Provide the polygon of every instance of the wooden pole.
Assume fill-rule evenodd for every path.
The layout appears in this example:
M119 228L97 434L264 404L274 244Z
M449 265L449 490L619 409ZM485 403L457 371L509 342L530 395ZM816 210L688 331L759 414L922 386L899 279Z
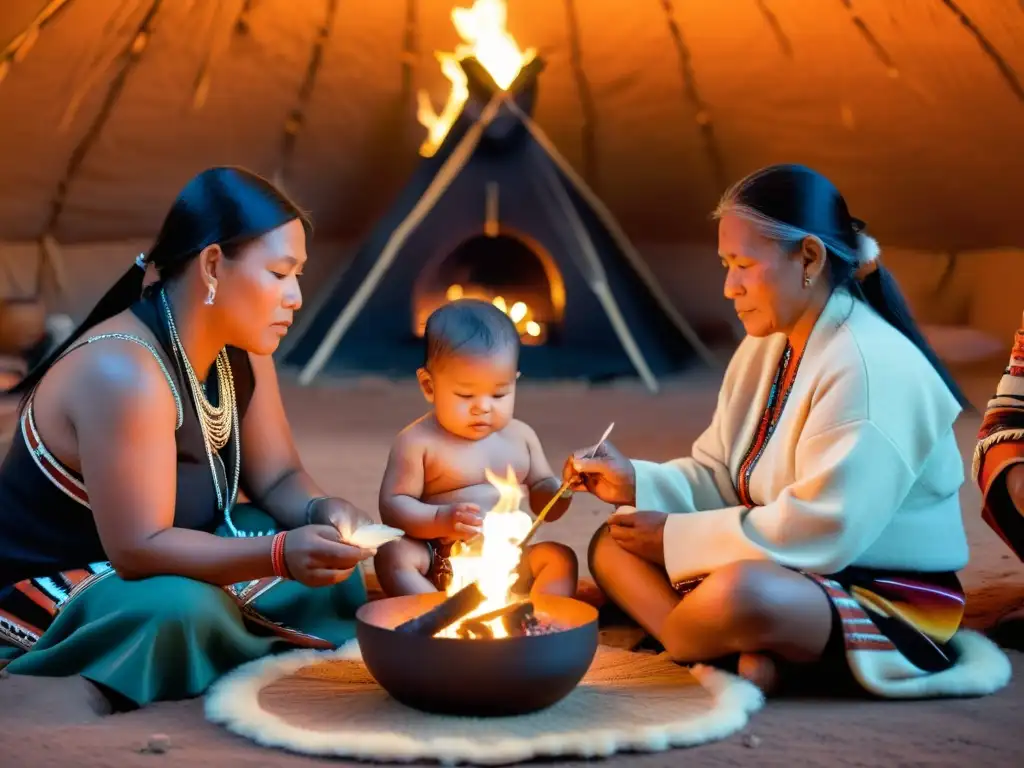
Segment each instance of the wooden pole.
M499 92L486 106L479 120L470 127L438 171L431 183L406 217L395 229L370 271L355 293L332 324L310 359L300 372L298 380L303 387L309 385L324 366L382 279L408 238L437 203L468 162L479 143L488 125L493 121L502 103L512 103Z
M587 282L597 298L632 364L650 392L655 393L659 390L657 381L625 320L611 291L603 265L589 234L567 192L540 145L532 148L539 157L534 165L544 176L547 189L571 230L583 256L587 260L592 276Z
M714 369L720 368L721 364L692 327L679 312L663 290L644 260L602 200L576 171L538 125L513 102L509 102L509 107L522 121L534 139L545 151L566 178L592 209L604 226L621 252L625 255L640 278L662 309L707 365Z
M499 186L497 182L488 182L486 186L485 211L485 217L484 232L489 237L496 237L499 233Z
M65 205L70 187L85 158L102 131L110 117L127 81L128 76L145 51L153 33L154 20L161 6L162 0L151 0L150 6L135 31L130 41L125 45L120 54L121 64L110 85L98 112L85 133L72 152L51 204L51 211L44 230L44 235L54 232Z
M324 22L319 28L312 48L305 75L301 84L296 103L286 118L284 126L281 148L281 154L278 169L274 176L276 183L282 184L286 181L297 141L298 135L305 123L306 111L311 100L324 55L324 51L330 38L339 6L338 0L326 0Z
M14 63L22 63L37 40L42 28L50 22L69 4L71 0L51 0L36 15L24 30L13 38L0 54L0 82L2 82L9 73Z
M41 293L42 283L42 274L44 267L49 266L53 277L55 290L58 297L64 299L67 295L67 273L61 247L55 238L50 234L44 234L40 240L40 251L41 261L39 267L39 278L37 284L37 291Z

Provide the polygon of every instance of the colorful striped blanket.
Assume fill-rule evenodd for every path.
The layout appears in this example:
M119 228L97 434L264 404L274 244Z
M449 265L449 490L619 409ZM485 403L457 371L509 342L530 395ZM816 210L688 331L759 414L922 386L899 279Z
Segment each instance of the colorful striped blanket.
M1024 509L1018 509L1007 491L1006 480L1007 471L1015 464L1024 463L1024 329L1017 331L1009 362L999 383L995 394L987 406L974 455L972 473L983 494L983 519L1024 562Z

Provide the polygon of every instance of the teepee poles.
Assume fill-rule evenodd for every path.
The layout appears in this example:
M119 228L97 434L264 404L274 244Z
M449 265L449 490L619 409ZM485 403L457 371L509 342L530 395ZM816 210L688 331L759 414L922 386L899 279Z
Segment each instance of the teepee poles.
M26 28L13 39L0 53L0 84L4 80L14 64L22 62L36 42L42 28L56 17L58 13L69 4L71 0L51 0L33 19Z
M376 288L409 237L434 207L471 158L485 131L497 114L502 103L512 103L501 93L496 93L489 101L478 120L470 127L441 167L429 186L403 221L397 226L368 274L352 297L330 327L312 356L300 372L298 380L301 385L308 386L322 369Z
M509 101L509 108L516 113L538 145L544 149L566 179L589 205L640 278L662 309L707 365L716 370L721 364L692 327L679 312L664 292L642 257L601 199L575 170L531 117Z

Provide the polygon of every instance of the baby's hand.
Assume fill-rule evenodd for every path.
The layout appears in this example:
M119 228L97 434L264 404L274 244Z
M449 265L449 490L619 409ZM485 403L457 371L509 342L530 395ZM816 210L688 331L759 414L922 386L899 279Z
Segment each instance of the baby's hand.
M482 533L482 520L479 507L474 504L461 502L442 506L438 509L437 520L448 532L447 537L459 540L469 540Z

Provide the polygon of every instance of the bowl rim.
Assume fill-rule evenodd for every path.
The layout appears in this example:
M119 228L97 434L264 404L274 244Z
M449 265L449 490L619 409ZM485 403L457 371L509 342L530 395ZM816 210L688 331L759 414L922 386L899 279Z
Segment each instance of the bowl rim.
M593 627L596 632L599 619L599 610L591 604L574 597L567 597L555 595L538 596L540 602L551 601L556 603L566 601L573 603L574 607L588 614L587 619L568 628L536 635L526 635L478 640L460 638L414 635L421 641L464 643L486 642L490 644L507 643L513 641L527 641L562 635L579 630L583 630ZM356 626L391 634L398 634L395 627L384 627L366 620L366 616L374 607L389 601L406 600L410 598L422 598L422 595L387 597L366 602L355 611Z

